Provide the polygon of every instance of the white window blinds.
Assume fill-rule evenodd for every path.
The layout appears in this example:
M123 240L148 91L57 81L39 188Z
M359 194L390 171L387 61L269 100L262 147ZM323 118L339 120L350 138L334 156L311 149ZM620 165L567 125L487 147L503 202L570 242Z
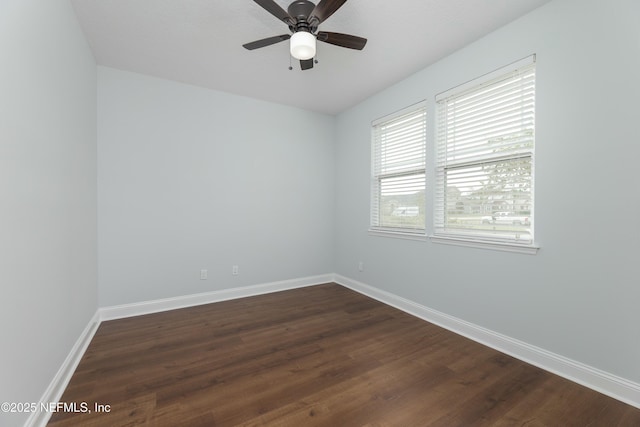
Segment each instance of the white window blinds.
M434 227L434 236L523 245L533 245L533 167L535 116L535 57L530 57L516 64L436 97L437 108L436 157L436 181Z
M425 225L425 169L426 123L426 104L422 102L394 114L375 121L372 126L371 216L370 223L372 230L417 233L424 233Z

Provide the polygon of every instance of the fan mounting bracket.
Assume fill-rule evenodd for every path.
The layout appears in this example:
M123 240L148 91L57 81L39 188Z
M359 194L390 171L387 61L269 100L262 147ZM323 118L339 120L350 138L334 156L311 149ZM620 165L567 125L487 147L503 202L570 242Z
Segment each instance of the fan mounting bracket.
M302 20L306 21L315 8L315 5L311 1L305 0L296 0L289 5L288 10L289 15L293 18L298 21Z

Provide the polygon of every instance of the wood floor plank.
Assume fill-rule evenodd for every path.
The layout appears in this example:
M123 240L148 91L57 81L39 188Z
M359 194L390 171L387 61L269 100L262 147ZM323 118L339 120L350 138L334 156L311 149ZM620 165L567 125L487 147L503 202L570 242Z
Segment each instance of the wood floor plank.
M61 411L52 415L49 426L396 426L640 426L640 409L624 404L335 284L328 284L101 323L60 401L109 405L109 412L74 413Z

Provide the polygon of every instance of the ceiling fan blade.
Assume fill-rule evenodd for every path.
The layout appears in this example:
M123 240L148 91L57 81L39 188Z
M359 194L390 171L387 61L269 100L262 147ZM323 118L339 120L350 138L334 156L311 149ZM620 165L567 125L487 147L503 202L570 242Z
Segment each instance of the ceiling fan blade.
M338 33L332 32L326 32L320 31L317 35L317 40L327 43L351 49L362 50L365 46L367 42L367 39L360 37L347 34Z
M288 25L295 25L295 22L289 14L283 9L273 0L255 0L253 1L259 5L274 16Z
M314 19L314 18L318 20L318 24L326 20L344 4L347 0L321 0L316 6L310 16L310 21Z
M310 60L300 60L301 69L304 70L312 69L314 67L314 63L313 59L308 59Z
M249 50L252 50L264 47L283 41L290 39L291 36L288 33L283 35L275 36L259 40L244 44L243 47Z

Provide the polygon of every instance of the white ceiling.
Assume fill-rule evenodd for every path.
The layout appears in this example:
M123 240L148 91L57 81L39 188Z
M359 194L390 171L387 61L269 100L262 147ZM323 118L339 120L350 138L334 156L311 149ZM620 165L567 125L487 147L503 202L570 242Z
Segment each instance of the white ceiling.
M289 33L287 26L251 0L71 0L98 64L119 69L140 73L329 114L337 114L396 82L435 62L456 50L527 13L550 0L349 0L332 16L320 25L319 30L347 33L367 38L368 43L362 52L318 42L317 65L311 70L301 71L298 63L293 61L293 71L288 70L290 60L287 41L253 51L245 50L241 44L271 36ZM275 0L283 9L287 9L290 0Z

